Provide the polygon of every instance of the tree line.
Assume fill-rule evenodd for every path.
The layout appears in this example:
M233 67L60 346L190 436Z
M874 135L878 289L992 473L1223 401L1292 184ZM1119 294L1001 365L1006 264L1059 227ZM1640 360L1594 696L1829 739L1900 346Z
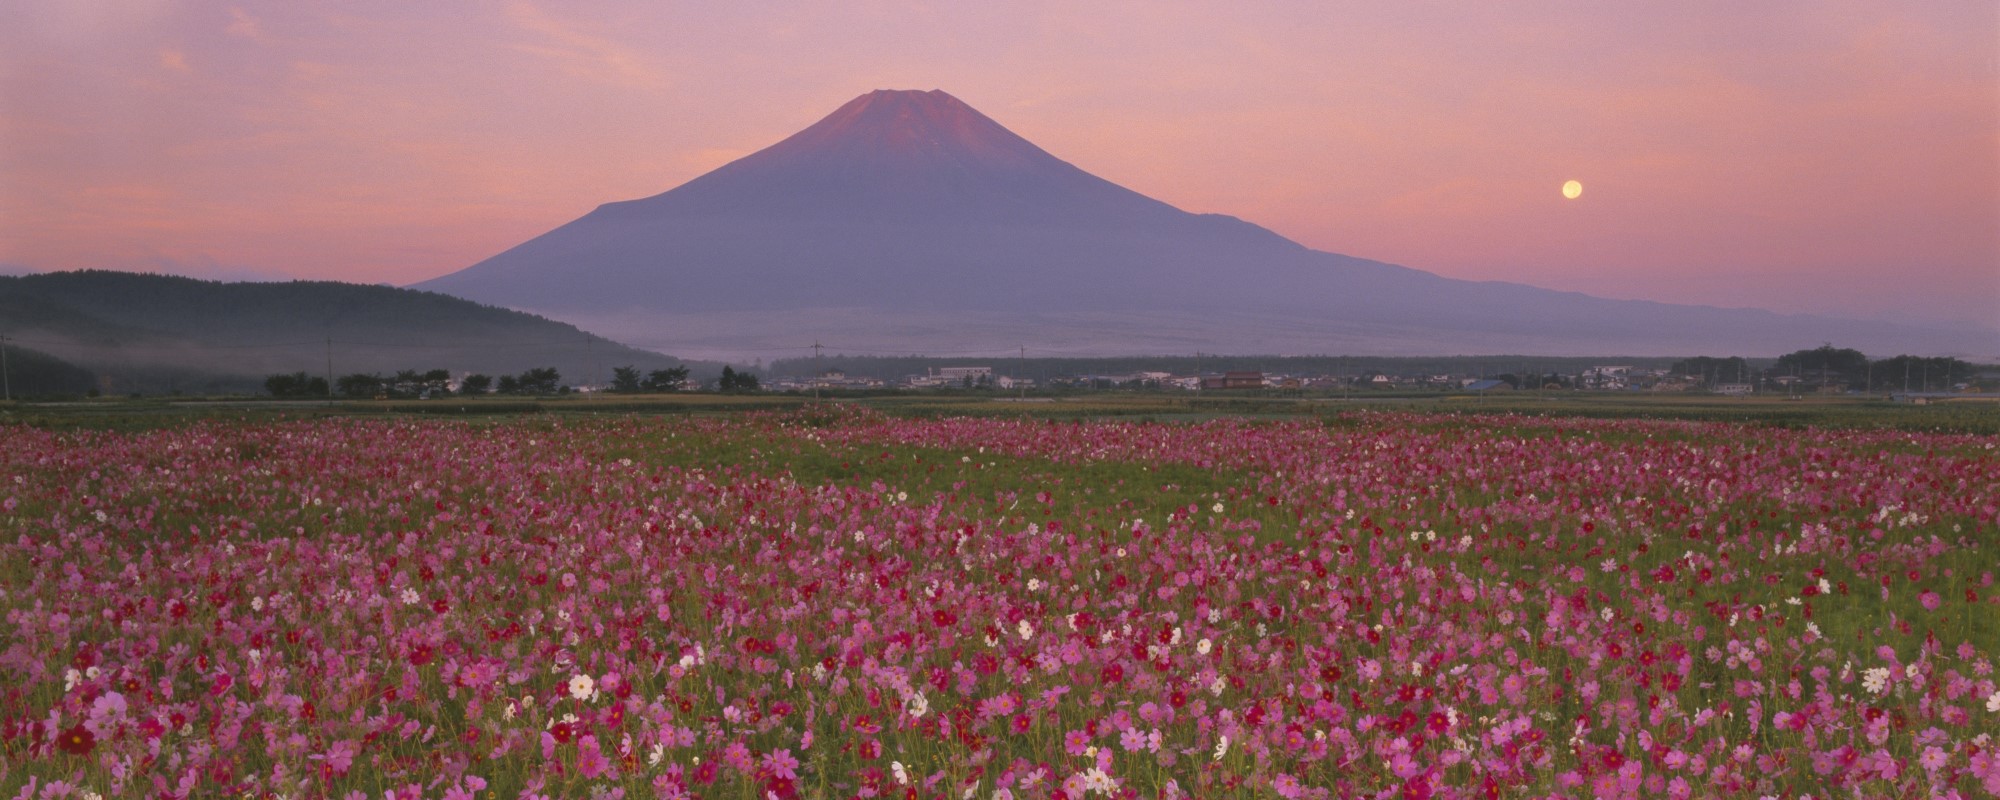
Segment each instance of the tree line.
M321 398L335 396L353 399L383 398L402 399L451 396L512 395L556 395L571 391L554 367L537 367L512 375L469 374L454 385L447 370L403 370L389 376L376 373L352 373L338 377L330 386L325 378L303 372L269 375L265 380L264 389L275 398ZM605 391L622 394L671 393L701 388L690 381L686 365L643 372L630 365L614 367L612 383ZM723 392L754 392L761 388L757 376L724 368L718 387Z
M1979 379L1979 367L1956 358L1903 355L1873 361L1860 351L1826 344L1818 348L1796 350L1778 357L1774 365L1761 370L1752 368L1742 357L1719 358L1703 356L1677 361L1669 370L1675 374L1698 378L1706 385L1783 380L1804 386L1865 391L1945 391Z

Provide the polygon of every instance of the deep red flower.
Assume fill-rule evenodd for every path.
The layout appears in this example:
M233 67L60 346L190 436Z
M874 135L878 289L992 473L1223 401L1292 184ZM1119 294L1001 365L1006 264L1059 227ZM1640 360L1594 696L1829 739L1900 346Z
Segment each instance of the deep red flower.
M58 735L56 743L58 748L62 751L81 756L89 754L95 745L95 736L80 724L63 731Z

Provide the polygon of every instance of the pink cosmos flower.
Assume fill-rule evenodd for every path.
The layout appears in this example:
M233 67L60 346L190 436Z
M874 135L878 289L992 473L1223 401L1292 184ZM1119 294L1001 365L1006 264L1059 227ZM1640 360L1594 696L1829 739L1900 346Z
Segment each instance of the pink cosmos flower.
M577 764L579 772L584 778L594 778L607 773L610 763L600 747L595 735L585 735L578 740L578 755Z
M763 765L775 778L786 781L793 781L797 779L796 769L801 763L786 749L781 748L772 751L764 756L762 760Z

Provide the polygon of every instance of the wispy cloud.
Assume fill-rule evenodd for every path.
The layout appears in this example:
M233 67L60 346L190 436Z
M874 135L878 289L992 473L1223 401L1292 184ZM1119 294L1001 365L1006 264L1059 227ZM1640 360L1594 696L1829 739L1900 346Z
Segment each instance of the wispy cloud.
M160 50L159 59L161 66L179 72L188 72L192 69L186 60L185 53L178 49L169 48Z
M640 51L587 30L576 24L555 18L532 3L522 0L510 4L506 10L506 19L516 28L535 35L539 41L516 45L516 49L544 58L571 76L599 81L629 85L658 87L667 83L667 74L649 61Z
M239 8L231 8L231 22L226 29L228 34L262 42L265 37L258 20Z

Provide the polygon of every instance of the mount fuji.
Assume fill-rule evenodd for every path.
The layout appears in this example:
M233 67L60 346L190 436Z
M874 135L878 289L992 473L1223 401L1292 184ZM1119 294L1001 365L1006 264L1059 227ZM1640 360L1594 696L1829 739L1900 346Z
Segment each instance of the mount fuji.
M1425 271L1310 249L1233 216L1189 213L1106 181L1054 156L947 93L885 90L861 95L795 135L656 196L612 203L470 267L412 286L570 321L635 345L700 357L788 355L819 340L845 352L963 354L1012 352L1016 346L1079 355L1192 352L1411 354L1533 353L1551 355L1773 354L1832 341L1876 353L1994 356L2000 349L1995 333L1591 297L1516 284L1449 279Z

